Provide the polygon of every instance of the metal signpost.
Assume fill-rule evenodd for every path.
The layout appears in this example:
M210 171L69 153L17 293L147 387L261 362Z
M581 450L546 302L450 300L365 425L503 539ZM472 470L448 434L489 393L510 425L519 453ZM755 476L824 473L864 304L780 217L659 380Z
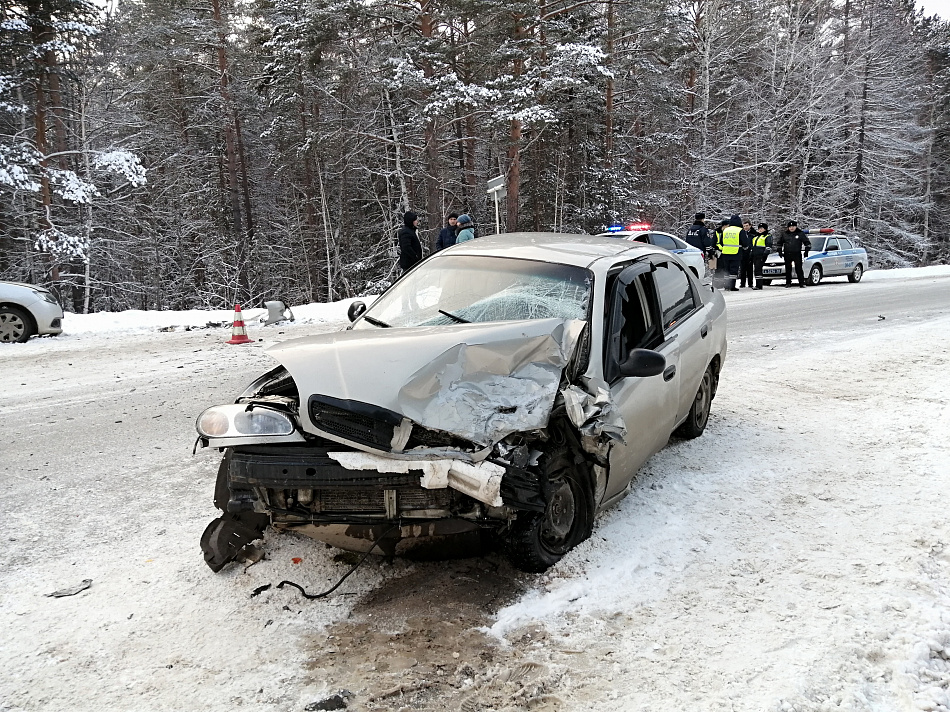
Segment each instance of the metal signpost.
M507 196L506 181L506 175L501 175L488 181L487 186L487 194L494 196L496 230L496 234L500 234L499 201Z

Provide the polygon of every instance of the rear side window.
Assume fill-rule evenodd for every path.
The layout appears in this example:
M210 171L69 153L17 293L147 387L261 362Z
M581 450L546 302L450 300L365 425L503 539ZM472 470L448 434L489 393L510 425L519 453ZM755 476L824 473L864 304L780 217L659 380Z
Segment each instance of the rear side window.
M838 238L838 241L842 250L849 250L853 249L851 242L845 238Z
M653 244L664 249L672 251L678 249L676 243L669 236L653 233L651 236L651 240Z
M654 274L662 313L663 330L667 331L672 328L696 308L693 292L686 274L680 266L671 262L665 261L657 264Z

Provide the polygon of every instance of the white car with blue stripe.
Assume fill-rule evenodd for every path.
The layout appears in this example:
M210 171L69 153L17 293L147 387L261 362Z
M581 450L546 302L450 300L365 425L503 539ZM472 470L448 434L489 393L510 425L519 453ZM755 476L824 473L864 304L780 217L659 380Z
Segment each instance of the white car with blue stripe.
M707 264L706 259L702 251L690 245L680 238L668 233L649 229L649 225L639 224L625 226L619 226L608 228L608 232L600 233L599 236L612 237L654 245L677 255L682 262L693 272L697 279L702 280L707 274Z
M842 235L809 235L811 249L803 261L803 269L807 284L815 286L827 277L847 276L850 282L855 283L860 281L869 264L867 252L859 243L856 238ZM772 253L767 258L762 270L763 284L768 285L773 280L785 280L785 261L776 253Z

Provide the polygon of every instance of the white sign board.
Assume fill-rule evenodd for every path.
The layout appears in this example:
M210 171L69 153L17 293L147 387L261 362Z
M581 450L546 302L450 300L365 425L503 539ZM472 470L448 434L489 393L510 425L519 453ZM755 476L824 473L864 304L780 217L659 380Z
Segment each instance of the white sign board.
M501 188L502 189L505 187L506 179L505 175L502 175L489 180L487 184L487 189L489 193L490 193Z

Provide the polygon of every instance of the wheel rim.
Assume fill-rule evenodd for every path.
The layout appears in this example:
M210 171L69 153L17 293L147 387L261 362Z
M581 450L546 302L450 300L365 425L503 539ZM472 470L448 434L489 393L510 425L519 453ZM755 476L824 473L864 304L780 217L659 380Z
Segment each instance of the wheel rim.
M711 378L708 369L704 374L699 388L696 397L694 412L694 424L699 430L704 428L709 416L711 401Z
M854 271L854 275L855 281L860 281L861 278L863 273L863 268L859 265L857 265Z
M812 268L811 275L811 281L813 285L817 285L820 282L822 275L820 267L816 266Z
M576 504L573 490L568 481L562 481L552 496L546 511L541 533L543 543L549 548L558 549L564 546L573 526L576 512Z
M18 315L10 313L0 313L0 341L5 342L10 342L19 340L22 336L26 327L25 323Z

